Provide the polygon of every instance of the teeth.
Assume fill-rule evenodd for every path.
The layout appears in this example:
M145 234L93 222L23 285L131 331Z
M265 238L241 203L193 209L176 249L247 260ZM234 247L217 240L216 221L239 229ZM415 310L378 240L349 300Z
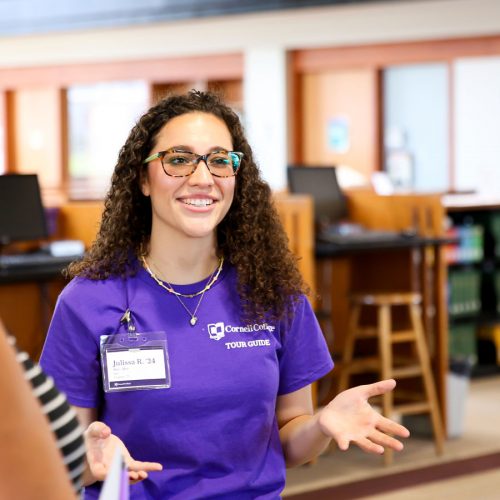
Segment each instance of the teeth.
M213 199L201 199L195 198L197 199L185 199L181 201L186 204L196 206L207 206L212 204L213 203Z

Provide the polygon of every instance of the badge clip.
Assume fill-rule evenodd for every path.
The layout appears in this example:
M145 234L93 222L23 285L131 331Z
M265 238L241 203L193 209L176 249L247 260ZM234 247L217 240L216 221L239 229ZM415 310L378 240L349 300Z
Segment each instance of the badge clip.
M120 321L120 323L126 323L127 325L127 329L129 337L130 338L137 338L136 328L132 318L130 309L127 309L123 315Z

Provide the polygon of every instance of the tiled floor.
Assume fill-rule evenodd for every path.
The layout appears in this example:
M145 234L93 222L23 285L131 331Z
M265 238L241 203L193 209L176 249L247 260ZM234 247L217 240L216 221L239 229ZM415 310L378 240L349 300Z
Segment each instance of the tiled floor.
M421 467L500 451L500 376L472 380L467 392L462 437L447 440L443 456L436 456L432 440L414 436L407 440L404 451L395 455L394 464L388 467L384 466L380 457L365 454L355 448L345 452L335 451L320 457L315 464L289 470L284 495L301 493L378 476L415 469ZM495 482L497 495L500 482L500 473L497 471L468 476L470 481L478 482L473 491L482 493L478 496L467 496L467 492L462 487L463 477L456 480L433 483L410 489L413 496L408 496L409 492L400 490L394 493L374 496L376 500L399 498L416 499L445 498L437 492L441 486L448 496L456 489L461 496L454 495L454 499L485 498L500 498L488 496L490 481Z

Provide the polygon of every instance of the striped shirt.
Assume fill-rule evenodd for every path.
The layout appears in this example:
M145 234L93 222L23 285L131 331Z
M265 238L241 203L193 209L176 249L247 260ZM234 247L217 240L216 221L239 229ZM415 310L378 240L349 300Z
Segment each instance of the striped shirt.
M77 419L76 413L69 405L65 396L55 386L52 378L46 375L39 366L30 359L27 353L17 350L16 357L24 369L26 379L31 384L34 395L38 398L43 412L46 416L57 441L57 445L61 452L71 480L75 489L78 493L82 487L82 477L85 465L85 446L83 436L83 431ZM9 336L9 341L15 348L15 340Z

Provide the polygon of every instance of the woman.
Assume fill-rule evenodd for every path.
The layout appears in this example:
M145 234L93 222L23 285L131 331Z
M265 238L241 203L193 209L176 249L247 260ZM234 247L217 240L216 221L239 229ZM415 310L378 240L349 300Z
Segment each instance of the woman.
M298 465L318 455L333 437L342 450L352 441L368 452L382 453L385 446L400 450L403 444L387 434L407 436L407 429L376 414L366 402L369 397L392 390L396 382L387 381L346 391L313 416L310 384L330 371L333 365L312 309L303 293L305 289L271 199L270 188L261 178L237 115L212 94L193 91L185 95L169 97L153 107L138 121L121 150L106 203L99 234L87 257L68 269L74 278L59 298L42 357L42 364L66 393L85 425L99 419L107 424L137 460L154 460L164 468L131 487L131 498L278 498L285 482L285 465ZM93 484L87 488L88 498L97 498L99 485ZM89 484L92 480L92 457L88 458Z

